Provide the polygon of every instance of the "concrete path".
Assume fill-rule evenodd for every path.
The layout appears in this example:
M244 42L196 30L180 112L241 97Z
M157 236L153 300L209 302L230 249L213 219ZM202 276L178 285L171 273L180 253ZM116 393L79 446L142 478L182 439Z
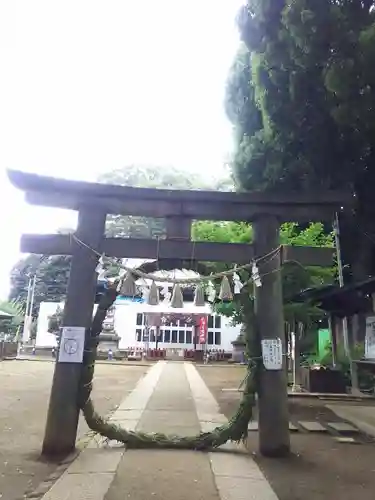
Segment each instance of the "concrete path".
M158 500L276 500L276 495L253 460L243 448L230 444L225 446L222 451L207 453L184 451L132 450L126 451L115 443L106 445L94 438L51 489L43 496L44 500L116 500L131 499L148 500L152 498ZM209 430L226 421L225 416L221 414L218 405L194 366L189 363L161 361L152 367L111 418L126 428L151 432L163 432L169 434L190 435Z
M338 416L344 420L350 422L363 432L370 436L375 437L375 407L373 406L352 405L338 404L325 405Z

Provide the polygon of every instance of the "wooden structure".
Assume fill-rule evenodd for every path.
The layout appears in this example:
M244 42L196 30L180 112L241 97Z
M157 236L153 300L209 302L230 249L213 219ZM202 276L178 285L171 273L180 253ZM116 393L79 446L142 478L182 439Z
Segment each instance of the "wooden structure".
M97 256L89 249L114 257L134 257L164 260L162 267L168 270L168 265L176 267L176 256L181 265L195 261L223 261L242 264L267 254L279 246L279 224L286 221L306 222L315 221L332 221L336 212L344 205L352 202L352 196L334 192L297 195L293 193L281 195L254 193L241 193L145 189L63 180L9 170L8 175L13 185L26 193L26 202L36 205L77 210L79 214L76 237L88 246L82 246L68 235L23 235L21 242L21 251L42 254L73 254L63 321L63 325L90 328L95 291ZM261 339L284 338L281 281L279 270L282 258L298 261L303 265L332 265L332 250L301 247L284 247L274 258L258 263L263 286L256 289L256 323ZM75 445L78 417L77 396L80 377L80 365L56 363L43 447L43 453L47 455L61 455L71 452ZM259 390L259 440L261 453L270 456L280 456L289 452L290 446L288 423L286 370L262 371ZM166 239L161 241L111 238L103 238L107 213L164 218L166 222ZM254 244L231 244L200 242L191 243L191 223L193 219L210 220L235 220L252 221L254 232Z
M332 341L334 353L338 342L343 342L341 322L342 318L347 318L352 324L354 318L359 315L365 315L373 312L373 304L371 296L375 293L375 278L368 278L370 279L340 287L336 285L329 285L307 289L294 296L291 300L293 302L305 302L307 301L321 309L328 315L332 337ZM353 324L349 336L351 344L364 341L365 332L365 328L355 328Z
M365 324L361 325L361 322L365 323L365 319L366 315L375 315L372 297L375 292L375 278L368 278L370 279L340 287L336 285L330 285L312 288L303 291L291 299L295 302L303 302L307 301L323 310L328 315L332 341L332 353L333 363L336 364L337 358L337 347L339 343L344 343L342 328L342 319L346 317L350 325L349 332L349 338L350 348L359 342L364 342L365 338ZM375 372L375 360L355 359L353 368L365 368Z
M360 313L370 313L372 310L372 302L371 295L375 293L375 278L369 278L369 279L356 283L349 284L342 287L332 284L307 289L301 292L292 298L292 302L301 302L308 301L325 311L333 315L337 318L350 317Z

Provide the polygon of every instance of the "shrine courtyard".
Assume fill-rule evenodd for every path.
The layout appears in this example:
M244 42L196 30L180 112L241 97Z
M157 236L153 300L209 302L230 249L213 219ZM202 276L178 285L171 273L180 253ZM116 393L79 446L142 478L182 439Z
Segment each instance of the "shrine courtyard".
M17 500L32 492L52 474L60 475L57 465L44 463L39 459L45 426L53 374L54 363L46 361L23 361L0 361L0 500ZM98 363L96 368L94 390L94 395L99 411L104 415L112 411L129 392L133 390L138 380L147 371L147 366L122 366ZM82 416L79 423L78 439L82 439L89 430Z
M185 451L125 450L114 443L107 443L89 434L85 421L80 420L78 434L78 456L68 457L65 463L56 464L43 462L40 455L54 364L46 361L22 361L0 362L1 397L0 405L0 500L36 499L55 500L65 498L118 500L123 498L177 500L198 499L253 500L321 500L329 498L372 500L375 489L375 440L361 432L348 432L339 427L346 423L330 409L334 406L356 409L364 408L375 414L374 402L333 402L309 398L289 399L292 453L288 459L269 459L259 456L257 430L250 430L246 448L230 444L217 452L207 453ZM94 399L100 413L130 429L191 435L200 429L207 430L226 421L237 408L241 395L237 390L245 373L244 367L223 365L194 366L190 363L161 362L150 366L97 364L94 388ZM308 422L325 430L311 431L303 427Z
M375 430L375 400L355 402L342 400L330 401L324 399L297 397L289 399L289 410L292 454L290 458L279 460L263 458L257 451L257 431L250 431L247 446L253 458L269 482L280 500L321 500L329 498L340 498L340 500L351 500L355 498L365 500L374 498L375 484L375 437L359 432L337 431L328 424L336 424L339 429L346 422L331 410L335 408L341 416L349 421L353 415L362 417ZM216 399L223 414L230 417L238 406L242 394L237 390L245 374L245 367L211 367L198 367L200 374ZM309 427L310 422L310 431L302 425Z

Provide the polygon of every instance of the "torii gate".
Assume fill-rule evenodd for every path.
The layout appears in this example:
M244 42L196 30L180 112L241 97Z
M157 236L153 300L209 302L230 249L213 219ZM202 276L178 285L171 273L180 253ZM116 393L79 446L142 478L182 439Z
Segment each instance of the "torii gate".
M243 193L132 188L112 185L64 180L11 170L8 174L12 185L25 192L26 201L35 205L78 210L78 225L75 236L89 247L84 247L68 235L22 235L20 251L29 253L73 256L63 317L63 325L89 328L91 324L96 282L97 257L91 249L111 257L157 259L169 261L176 267L176 258L182 261L200 261L250 263L254 257L263 256L279 246L279 224L287 222L333 221L336 212L354 201L351 194L333 192L304 194L288 193L280 195L257 193ZM79 412L77 397L81 371L80 364L56 362L43 445L43 455L68 455L75 447ZM261 453L267 456L278 456L288 453L290 448L286 371L282 370L262 370L259 394L259 445ZM262 280L262 287L256 289L256 315L261 340L281 338L284 342L281 279L280 274L281 255L258 265ZM106 214L116 214L165 218L167 236L165 240L104 238ZM254 244L191 242L191 222L197 220L240 220L252 223L254 231ZM303 265L331 266L333 254L332 249L291 246L284 246L282 259L297 261Z

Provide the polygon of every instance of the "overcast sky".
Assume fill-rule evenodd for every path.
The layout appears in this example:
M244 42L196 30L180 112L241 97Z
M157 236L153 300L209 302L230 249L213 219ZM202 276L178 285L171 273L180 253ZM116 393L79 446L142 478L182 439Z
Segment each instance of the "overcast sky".
M231 128L224 114L223 101L226 76L238 45L238 35L235 25L235 15L242 0L86 0L0 0L0 187L0 227L1 231L0 298L4 298L8 290L8 274L12 265L19 257L19 240L21 232L53 232L57 227L75 224L74 213L26 206L21 195L8 184L5 169L10 168L75 179L94 180L99 173L133 163L164 164L212 175L218 174L231 149Z

